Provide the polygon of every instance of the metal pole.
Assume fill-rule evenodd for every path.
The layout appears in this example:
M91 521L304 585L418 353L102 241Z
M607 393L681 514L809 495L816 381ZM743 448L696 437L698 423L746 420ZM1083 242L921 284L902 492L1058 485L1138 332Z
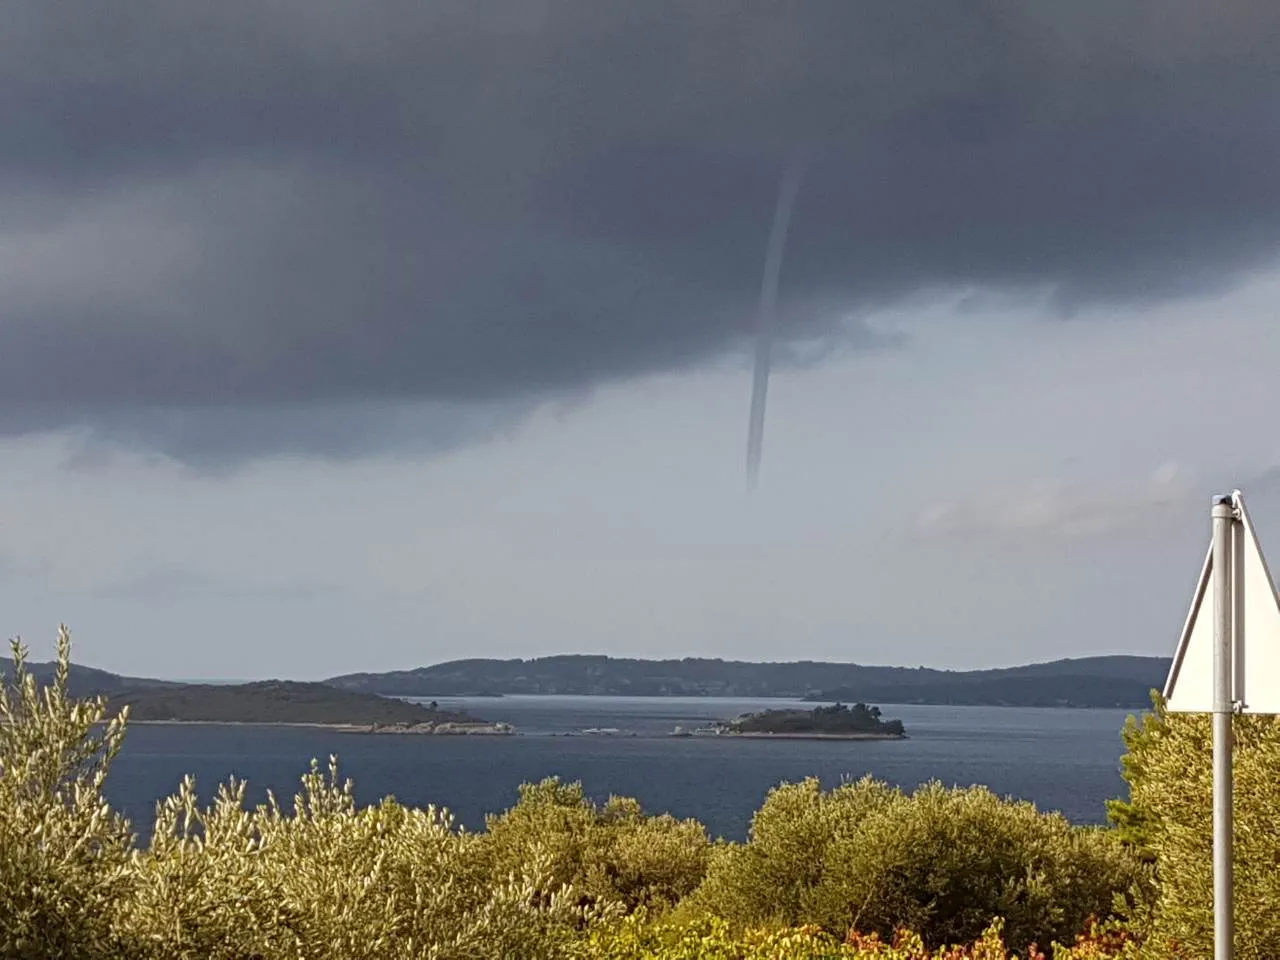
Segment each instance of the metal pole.
M1213 865L1214 889L1214 960L1232 960L1234 933L1233 898L1233 744L1232 729L1234 708L1233 695L1233 658L1232 539L1236 513L1232 496L1215 497L1212 510L1213 544L1214 640L1213 673L1214 684L1212 741L1213 757Z

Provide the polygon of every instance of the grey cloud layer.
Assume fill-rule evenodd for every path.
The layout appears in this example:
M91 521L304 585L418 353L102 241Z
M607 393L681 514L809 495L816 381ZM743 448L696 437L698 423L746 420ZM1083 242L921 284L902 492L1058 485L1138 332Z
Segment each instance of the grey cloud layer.
M348 402L515 403L545 391L574 390L618 376L704 362L748 337L777 177L791 145L806 143L813 157L794 220L781 283L785 336L820 343L835 331L876 344L849 314L924 289L957 284L1052 289L1062 303L1156 298L1230 284L1241 272L1271 261L1280 234L1280 10L1273 2L1086 2L1032 5L817 2L748 5L674 2L323 2L179 4L140 1L126 5L2 3L0 54L0 431L83 425L172 450L155 410L192 409L179 445L234 457L236 409ZM297 418L299 435L344 452L350 423L328 439L325 417ZM246 453L258 454L288 417L246 433Z

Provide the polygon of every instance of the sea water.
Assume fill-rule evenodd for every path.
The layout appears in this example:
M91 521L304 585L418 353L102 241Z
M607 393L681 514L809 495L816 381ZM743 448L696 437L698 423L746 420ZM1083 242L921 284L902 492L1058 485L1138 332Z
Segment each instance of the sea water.
M311 759L338 755L341 775L354 779L358 801L369 804L389 794L408 804L445 806L467 827L482 828L485 816L514 804L519 784L552 776L582 783L589 796L603 800L611 794L636 797L648 811L698 818L715 835L744 839L753 813L777 783L817 776L826 787L869 775L909 789L933 779L948 785L984 784L1000 795L1028 800L1080 823L1104 822L1106 800L1126 792L1118 771L1126 711L1058 709L881 705L885 718L902 718L910 738L902 741L781 741L669 736L675 727L692 728L761 708L803 706L791 701L702 698L514 697L439 700L440 706L514 724L521 735L512 737L354 734L306 727L210 725L135 725L107 784L109 798L147 834L157 800L175 789L184 773L194 774L203 798L230 775L247 780L249 803L263 802L268 787L283 801L290 801ZM616 734L583 735L588 728L616 728Z

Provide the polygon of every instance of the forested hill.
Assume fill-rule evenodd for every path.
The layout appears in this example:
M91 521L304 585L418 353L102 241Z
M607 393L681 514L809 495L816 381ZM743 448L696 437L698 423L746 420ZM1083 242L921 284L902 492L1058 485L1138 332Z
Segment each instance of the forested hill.
M180 686L176 683L152 679L124 676L99 669L72 663L70 667L68 678L68 690L72 696L81 697L102 695L113 696L137 691ZM56 666L53 662L28 662L26 664L27 671L34 676L40 684L52 682ZM11 658L0 656L0 679L7 680L13 678L13 663Z
M442 696L528 694L666 696L779 697L891 703L1107 707L1141 708L1149 705L1149 690L1162 687L1170 665L1167 658L1124 656L1077 658L995 670L959 671L819 662L755 663L714 659L644 660L584 655L566 655L524 660L468 659L403 671L344 675L326 682L343 689L397 696Z
M110 699L112 712L128 704L133 720L316 724L408 724L469 722L477 719L462 713L446 711L401 700L342 690L317 682L262 681L253 683L229 685L196 684L135 690Z

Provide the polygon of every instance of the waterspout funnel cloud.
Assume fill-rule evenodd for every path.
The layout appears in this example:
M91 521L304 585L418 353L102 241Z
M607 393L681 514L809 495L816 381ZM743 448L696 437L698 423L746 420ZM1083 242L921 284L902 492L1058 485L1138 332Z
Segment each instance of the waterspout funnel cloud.
M767 393L773 343L777 324L776 309L781 265L793 208L807 165L807 153L797 148L792 154L781 178L773 222L768 241L759 306L756 350L749 422L746 465L748 488L754 490L757 486L761 461Z

